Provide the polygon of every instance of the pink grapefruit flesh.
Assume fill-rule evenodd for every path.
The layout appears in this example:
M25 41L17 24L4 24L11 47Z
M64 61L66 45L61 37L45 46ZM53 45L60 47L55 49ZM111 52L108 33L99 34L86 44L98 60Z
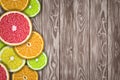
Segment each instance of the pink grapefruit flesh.
M19 45L25 43L29 38L31 34L32 29L32 25L30 20L26 15L21 12L15 11L12 11L8 12L4 14L0 17L0 40L4 42L6 44L13 46Z
M7 70L5 66L1 63L0 64L0 80L9 80L9 75Z

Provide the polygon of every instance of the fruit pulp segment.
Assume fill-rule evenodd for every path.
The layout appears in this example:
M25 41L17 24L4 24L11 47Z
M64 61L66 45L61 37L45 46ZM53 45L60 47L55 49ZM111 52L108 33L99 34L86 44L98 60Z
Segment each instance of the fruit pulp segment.
M29 34L30 30L29 22L28 21L23 15L16 13L11 13L7 15L6 15L1 19L0 24L1 28L0 29L0 37L5 41L11 43L18 43L24 41Z
M7 80L7 74L4 68L0 65L0 80Z

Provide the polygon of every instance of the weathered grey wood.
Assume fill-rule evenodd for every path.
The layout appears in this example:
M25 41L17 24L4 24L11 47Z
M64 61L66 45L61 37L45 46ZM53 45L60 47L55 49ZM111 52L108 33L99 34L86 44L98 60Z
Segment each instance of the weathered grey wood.
M45 46L44 50L49 58L49 61L47 66L41 71L39 71L39 80L120 80L120 19L119 21L120 15L120 1L118 0L39 0L42 4L42 11L36 17L32 18L31 18L33 25L33 30L34 30L40 33L43 37L45 42ZM4 13L5 12L0 6L0 15Z
M60 18L59 15L59 0L42 0L42 14L41 12L42 18L42 32L44 39L45 43L45 47L44 51L46 52L48 57L49 57L49 61L48 64L44 70L43 68L43 74L42 72L43 76L42 74L43 79L41 80L59 80L59 21L60 23L59 18ZM39 20L36 22L39 23Z
M89 0L60 0L60 80L89 80Z
M120 1L118 0L109 0L108 5L108 13L109 17L108 18L108 34L109 32L108 41L108 46L109 44L108 51L109 55L108 56L108 63L109 61L108 71L109 75L108 73L108 80L120 80Z
M107 39L108 35L107 19L107 0L91 0L90 7L90 80L108 80L108 66L107 68L108 60L108 41L107 43L108 37Z

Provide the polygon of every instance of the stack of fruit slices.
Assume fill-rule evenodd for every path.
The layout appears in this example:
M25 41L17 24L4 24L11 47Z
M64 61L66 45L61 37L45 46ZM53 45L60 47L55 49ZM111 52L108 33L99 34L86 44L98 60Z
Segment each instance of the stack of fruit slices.
M8 80L10 79L9 75L9 71L12 75L12 80L38 80L38 75L37 71L40 70L42 70L47 64L48 59L45 53L44 51L43 53L44 47L44 41L42 35L35 31L32 31L32 23L29 17L34 17L39 13L41 9L40 2L37 0L0 0L1 7L7 12L3 14L0 18L0 80Z

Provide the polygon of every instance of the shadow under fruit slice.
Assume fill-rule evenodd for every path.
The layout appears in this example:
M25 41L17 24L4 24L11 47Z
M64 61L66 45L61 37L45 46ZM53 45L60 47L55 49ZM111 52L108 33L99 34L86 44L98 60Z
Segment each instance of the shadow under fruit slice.
M0 64L0 80L9 80L9 74L6 67L1 63Z
M26 66L24 66L21 70L17 72L12 74L12 80L38 80L38 73L36 71L32 70Z
M25 43L21 45L17 46L14 47L14 48L18 55L26 59L31 59L35 58L40 55L43 50L44 46L44 42L42 36L38 33L34 31L33 31L31 36L29 40Z
M20 57L17 55L12 47L7 46L3 48L0 53L0 61L4 63L8 68L10 72L15 72L20 70L25 64L25 60Z
M40 11L41 9L41 5L39 1L37 0L30 0L30 2L28 6L24 11L24 13L26 13L29 17L33 17L37 15Z
M0 17L0 40L6 44L12 46L20 45L21 44L25 43L29 38L31 34L32 30L32 25L30 19L24 14L20 12L16 11L10 11L12 12L8 12L4 14Z
M15 10L20 11L24 10L27 6L29 2L29 0L1 0L1 6L2 6L4 10L10 11L13 10L11 11Z
M48 59L45 53L43 52L42 51L41 55L40 55L36 58L35 59L27 60L27 64L31 69L36 70L40 70L44 68L47 64Z

